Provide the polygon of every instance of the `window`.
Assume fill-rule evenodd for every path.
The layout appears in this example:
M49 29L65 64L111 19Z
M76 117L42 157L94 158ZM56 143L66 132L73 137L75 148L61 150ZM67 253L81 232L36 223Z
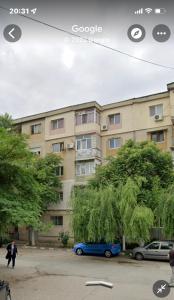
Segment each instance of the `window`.
M99 125L99 113L94 109L89 109L91 110L80 111L82 112L77 112L75 117L76 119L76 125L78 125L90 123L98 123Z
M109 115L109 124L112 125L120 124L120 113L116 113L118 114Z
M164 140L164 131L157 131L159 132L155 132L151 133L151 140L157 143L163 142Z
M63 166L58 166L55 171L56 172L56 176L63 176L64 174L64 170Z
M64 151L64 143L62 142L60 143L56 143L52 144L52 151L55 152L60 152Z
M33 154L40 156L41 152L41 148L39 147L35 147L37 148L32 148L30 149Z
M146 248L149 249L153 249L151 250L159 249L160 243L156 242L155 242L151 244Z
M31 134L40 134L41 132L41 124L35 124L31 126Z
M59 192L59 200L62 201L63 201L63 191Z
M79 150L91 149L92 147L92 139L90 135L85 135L87 136L81 136L77 137L76 144L76 149Z
M149 107L150 115L152 117L156 115L163 115L163 105L161 104L152 106Z
M113 138L109 139L109 148L112 149L121 147L121 138Z
M55 226L60 225L62 226L63 224L63 216L51 216L50 218L52 222Z
M54 131L54 129L59 129L64 127L64 118L59 118L61 119L52 120L51 123L51 127Z
M87 176L95 173L95 163L93 162L84 162L82 163L77 163L76 166L76 175L79 176Z
M161 249L164 250L169 250L173 248L173 244L171 243L166 242L162 242L161 245Z

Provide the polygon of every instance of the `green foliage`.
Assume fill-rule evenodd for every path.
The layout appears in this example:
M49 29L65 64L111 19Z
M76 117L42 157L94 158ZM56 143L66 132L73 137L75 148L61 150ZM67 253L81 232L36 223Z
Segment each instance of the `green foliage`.
M149 240L150 236L150 230L153 225L158 226L165 225L165 232L170 238L174 236L174 185L172 185L174 178L173 167L171 154L160 150L154 142L143 142L139 143L129 140L118 152L117 156L108 158L108 164L98 167L95 175L89 182L89 186L82 191L79 191L74 198L73 205L74 210L73 225L74 230L77 240L92 241L98 241L103 238L108 241L112 241L114 237L126 236L129 241L140 242Z
M164 231L166 235L169 239L173 239L174 237L174 185L171 185L166 192L164 196L165 198L161 199L164 200L161 202L162 214L162 218L164 226Z
M122 217L123 228L123 232L126 236L128 234L130 223L133 213L137 205L137 197L140 192L140 189L138 185L130 178L129 177L125 185L122 186L121 196L121 200L119 205L120 211L120 213Z
M55 171L57 167L58 166L59 166L61 162L61 158L58 156L54 154L49 154L43 158L36 156L35 157L34 156L32 168L33 166L33 173L35 180L39 183L40 195L42 202L42 209L45 210L51 202L52 203L56 203L60 200L59 197L59 191L62 185L58 176L57 177Z
M136 206L134 209L131 217L129 226L127 228L126 233L127 238L131 240L131 241L142 242L149 241L150 237L150 229L152 228L154 220L154 216L152 210L146 207L142 206Z
M124 185L121 185L116 188L109 186L104 188L94 189L88 186L83 189L77 190L72 201L73 205L73 227L76 241L82 241L99 242L103 240L106 242L113 242L116 238L120 239L122 235L126 235L127 239L134 242L147 241L150 236L150 230L153 224L153 213L151 209L144 206L138 205L138 196L141 190L141 186L143 181L142 178L136 178L136 181L130 178L127 181Z
M69 239L69 232L60 232L59 235L58 239L61 240L62 243L64 247L66 247L68 243Z
M0 128L11 129L13 124L13 121L11 116L7 113L3 114L5 115L0 115Z
M117 233L117 224L115 216L118 211L117 194L110 186L105 189L101 189L98 191L87 187L83 189L79 189L75 194L72 201L73 211L73 226L75 238L76 241L83 241L98 242L102 240L109 242L114 241L116 237Z
M157 147L155 143L151 142L145 142L137 143L131 140L129 140L124 146L120 148L116 157L112 157L108 159L107 165L98 167L95 177L89 183L94 187L104 186L109 183L117 187L120 183L125 184L129 176L134 179L137 177L142 177L145 179L143 184L142 189L146 191L148 190L152 191L154 178L157 177L162 188L168 187L174 180L174 175L173 170L172 159L171 154L167 152L163 152Z
M87 226L89 221L90 215L90 208L94 205L91 203L93 203L95 195L94 191L92 189L84 188L77 188L75 192L73 194L72 201L73 215L72 224L74 232L74 236L76 241L80 240L87 241L88 241L88 230Z
M36 229L42 227L41 218L44 210L50 203L58 201L59 197L58 190L60 189L61 185L59 178L55 175L55 169L60 163L60 158L55 155L49 155L44 158L41 158L34 155L28 150L27 140L26 136L17 133L13 130L9 130L6 125L1 123L0 134L0 233L1 235L8 230L10 226L15 225L22 226L29 225Z

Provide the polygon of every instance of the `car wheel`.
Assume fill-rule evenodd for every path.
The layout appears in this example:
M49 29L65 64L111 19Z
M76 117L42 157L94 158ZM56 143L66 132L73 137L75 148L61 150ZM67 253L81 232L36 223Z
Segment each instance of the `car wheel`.
M80 248L79 247L76 251L76 254L80 256L81 255L83 254L83 250Z
M112 252L110 250L106 250L104 253L105 257L110 258L112 256Z
M143 260L144 257L143 256L141 253L136 253L135 255L135 259L138 260Z

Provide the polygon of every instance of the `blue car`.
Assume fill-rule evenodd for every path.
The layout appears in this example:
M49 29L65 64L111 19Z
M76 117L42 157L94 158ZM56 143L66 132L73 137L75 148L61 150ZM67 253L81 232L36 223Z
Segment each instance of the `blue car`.
M90 243L81 243L75 244L73 250L77 255L90 254L103 255L108 258L109 258L112 256L119 255L119 254L121 251L121 246L119 243L113 244L115 243L92 243L88 242Z

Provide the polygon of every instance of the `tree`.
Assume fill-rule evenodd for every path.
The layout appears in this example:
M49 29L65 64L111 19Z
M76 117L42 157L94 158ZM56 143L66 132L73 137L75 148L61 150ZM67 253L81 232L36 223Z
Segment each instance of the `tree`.
M60 200L59 193L62 185L59 178L56 174L56 169L60 166L62 159L58 156L55 154L47 154L44 158L38 157L40 156L35 156L32 162L32 167L33 175L35 179L39 185L41 202L42 210L45 211L50 203L56 203Z
M5 115L0 115L0 128L11 129L13 125L13 121L11 116L7 113L3 114Z
M16 133L14 130L9 130L3 121L3 117L1 115L0 140L0 230L1 234L7 231L9 227L13 225L24 226L30 226L33 228L40 228L42 225L41 218L43 213L48 205L59 201L59 191L61 187L61 183L55 172L61 161L60 157L52 154L48 155L44 158L37 157L28 150L27 137L21 134Z
M153 225L160 226L162 221L168 229L168 234L171 235L171 229L169 230L169 224L173 227L173 220L172 216L167 216L167 207L166 210L166 220L162 215L162 203L166 191L174 181L172 158L170 154L162 151L152 142L146 142L136 143L130 140L119 150L117 156L109 158L106 165L98 167L96 174L89 182L88 188L80 196L76 195L74 202L74 207L76 211L74 218L75 232L79 231L81 219L85 232L86 238L90 238L94 240L101 238L101 228L99 224L104 222L101 218L103 212L107 216L105 225L110 217L111 223L104 228L108 228L105 232L104 237L107 236L107 240L113 240L114 233L118 236L123 235L123 248L125 248L125 235L128 241L135 241L140 243L146 241L150 238L150 231ZM112 197L113 201L107 202L110 197L104 193L112 185ZM169 201L165 203L172 209L173 205L172 195L170 192ZM106 207L110 208L107 211ZM79 237L84 235L79 234ZM112 231L113 227L115 231Z
M130 140L123 146L122 146L118 152L117 156L108 158L108 163L103 166L99 166L96 172L95 177L89 183L94 187L98 187L102 185L111 184L116 187L118 186L120 182L123 184L126 182L128 177L134 178L138 177L142 177L145 179L141 188L147 190L152 190L154 181L154 178L157 178L161 187L165 188L169 186L174 180L174 176L172 160L171 154L167 152L161 151L154 142L147 142L147 141L139 143Z
M162 211L162 219L164 227L164 232L166 236L170 239L173 239L174 235L174 185L171 185L168 189L164 195L163 193L164 198L161 198L161 202L160 204Z
M0 128L0 196L0 222L1 232L7 230L11 225L18 224L18 226L31 223L34 226L39 223L41 212L40 206L39 187L38 183L34 179L31 173L27 167L31 158L31 153L27 149L27 145L24 136L19 136L13 132L10 132L3 128Z
M115 216L118 211L117 198L117 194L111 186L104 189L96 190L88 187L82 188L77 189L73 196L72 202L73 212L73 223L72 221L75 239L75 240L79 241L83 241L98 242L102 240L109 242L114 241L117 235L119 228L117 228L117 224Z
M142 178L137 178L136 181L128 178L127 183L116 188L110 186L98 189L98 190L88 186L82 190L78 189L74 195L73 200L73 227L76 241L85 241L98 242L102 240L106 242L112 242L116 239L123 237L123 250L125 250L125 237L130 241L135 241L140 243L148 240L150 236L150 230L153 224L153 213L151 209L138 204L138 195L140 192L142 182Z
M154 210L157 204L156 202L157 185L160 191L170 186L174 181L174 175L172 159L171 154L160 150L155 143L151 142L145 142L137 143L131 140L129 140L118 152L117 156L108 158L108 162L106 165L98 167L95 175L90 181L90 185L95 188L99 188L101 186L106 186L107 184L111 184L115 187L119 186L120 183L124 185L129 177L136 181L136 177L143 178L143 181L141 187L141 191L138 196L138 201L140 204L144 203L144 205Z
M134 209L131 217L129 226L127 230L127 234L131 241L134 241L139 243L139 244L143 243L144 245L144 242L149 240L150 238L150 231L153 225L154 220L154 216L152 210L146 207L137 205Z
M123 186L122 191L120 205L120 212L122 216L123 228L123 236L125 236L131 241L135 241L139 243L146 241L150 238L150 230L153 224L154 218L154 217L153 213L151 209L144 206L144 204L139 205L138 202L138 196L141 190L142 180L142 178L138 178L136 182L130 178L129 177L125 185ZM125 239L123 239L123 250L125 250Z

